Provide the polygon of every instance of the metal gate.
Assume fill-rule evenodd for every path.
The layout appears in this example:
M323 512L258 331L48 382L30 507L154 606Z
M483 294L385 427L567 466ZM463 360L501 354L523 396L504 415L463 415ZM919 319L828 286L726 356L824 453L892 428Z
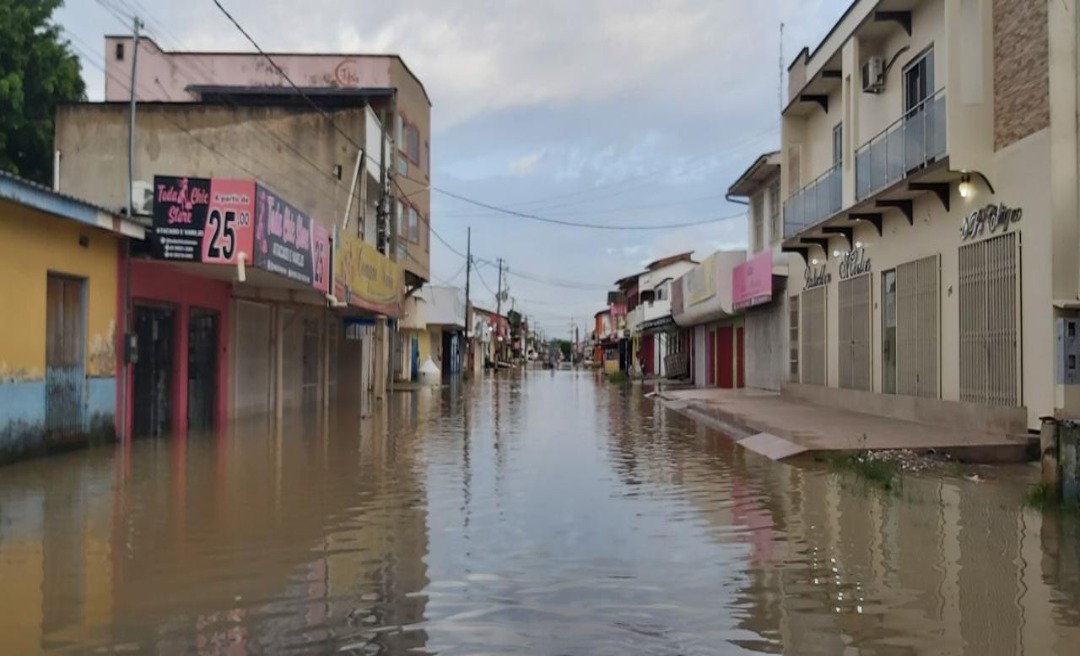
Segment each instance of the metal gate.
M939 398L939 259L936 255L896 266L896 327L897 337L896 390L897 394L930 398Z
M188 404L187 413L189 430L208 430L214 427L216 415L217 381L218 313L208 310L192 309L189 316L187 400Z
M800 297L794 296L788 299L789 305L789 323L788 327L789 333L789 381L798 382L800 374L799 342L799 317Z
M138 344L137 361L133 368L133 433L135 437L161 436L169 433L172 416L173 337L174 329L174 310L167 308L144 306L136 306L134 313L135 330Z
M45 425L46 431L75 432L84 430L84 394L85 372L84 361L85 347L85 284L84 280L49 274L47 280L46 353L45 398L46 404Z
M839 342L839 387L848 389L871 390L870 360L871 334L870 327L870 303L871 275L865 274L839 282L838 338Z
M962 401L999 406L1018 406L1020 398L1018 288L1019 239L1016 233L1008 233L959 248L960 362L960 397Z
M305 316L303 320L303 337L302 350L303 354L302 371L302 407L313 407L318 401L319 396L320 346L320 341L321 320Z
M802 329L802 382L807 384L826 385L826 372L826 287L818 287L801 294L803 320Z

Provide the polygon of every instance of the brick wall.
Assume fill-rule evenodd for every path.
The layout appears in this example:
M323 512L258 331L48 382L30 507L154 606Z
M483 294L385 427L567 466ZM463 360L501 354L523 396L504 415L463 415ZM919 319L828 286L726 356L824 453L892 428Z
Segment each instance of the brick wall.
M999 150L1049 126L1049 56L1047 0L993 0L994 84L994 122L995 150Z

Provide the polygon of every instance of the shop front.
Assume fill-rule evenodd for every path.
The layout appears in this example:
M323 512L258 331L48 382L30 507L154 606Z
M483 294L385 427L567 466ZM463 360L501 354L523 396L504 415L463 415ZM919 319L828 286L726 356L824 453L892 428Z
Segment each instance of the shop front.
M134 438L217 429L231 418L282 411L290 407L312 408L328 401L335 391L337 352L343 329L331 294L332 242L329 230L255 181L159 176L155 177L153 231L144 251L130 263L130 317L136 345L130 368L127 417Z
M695 386L731 389L745 386L745 328L743 319L734 309L732 297L732 279L734 269L746 259L743 251L722 251L713 254L683 276L674 282L672 310L674 323L681 329L678 338L680 353L685 348L689 376Z
M1040 133L996 155L987 178L980 174L955 178L944 166L929 169L874 200L874 211L858 205L841 217L848 222L843 228L824 228L824 236L789 240L805 259L793 258L788 311L792 350L791 381L784 389L813 400L861 408L868 412L912 420L954 423L1015 433L1039 427L1039 416L1061 413L1055 406L1055 374L1069 365L1055 351L1055 327L1067 312L1055 308L1052 290L1062 284L1052 260L1054 225L1049 197L1049 153L1046 133Z

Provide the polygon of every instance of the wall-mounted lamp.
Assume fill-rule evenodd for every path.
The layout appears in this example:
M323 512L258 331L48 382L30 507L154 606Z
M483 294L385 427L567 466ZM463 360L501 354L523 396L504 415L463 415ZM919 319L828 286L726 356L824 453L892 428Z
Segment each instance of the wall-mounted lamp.
M839 250L834 250L833 253L833 257L836 258L840 257L841 253Z
M958 189L961 198L967 198L971 195L972 189L971 187L970 176L964 175L961 180L959 184Z
M819 260L817 258L813 258L811 261L811 264L815 266L819 264Z
M241 250L237 257L237 276L238 282L242 283L246 282L246 264L247 254Z
M862 242L860 241L856 241L855 246L856 249L860 249L864 246Z

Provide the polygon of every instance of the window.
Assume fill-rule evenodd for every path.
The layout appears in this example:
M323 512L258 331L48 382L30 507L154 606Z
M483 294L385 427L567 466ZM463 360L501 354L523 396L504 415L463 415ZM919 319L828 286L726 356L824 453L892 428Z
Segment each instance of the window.
M397 233L399 240L399 242L407 238L408 233L407 230L407 207L403 201L399 200L398 203L398 228Z
M759 195L751 198L752 231L753 230L751 245L751 251L755 253L763 248L764 242L764 234L763 236L764 224L762 205L763 197Z
M415 208L410 206L409 209L408 223L409 235L409 240L414 243L419 243L419 214Z
M425 166L424 168L425 172L430 172L431 159L430 150L430 145L428 141L425 141Z
M909 115L922 110L924 103L934 92L934 63L933 48L931 47L905 68L904 75L904 106L905 114Z
M396 136L395 140L400 150L404 150L404 132L405 120L402 115L398 115L396 123Z
M670 282L664 282L655 289L655 300L659 301L668 300L670 293Z
M768 194L769 198L770 230L770 243L776 242L782 239L781 210L780 191L780 181L776 180L769 188Z
M119 61L124 60L125 52L124 43L117 43L115 49L115 59Z
M842 122L836 125L833 130L833 166L838 166L842 163L843 157L843 126Z
M408 135L408 156L411 161L418 166L421 166L420 159L421 154L420 147L420 134L418 128L414 125L409 125L407 129Z

